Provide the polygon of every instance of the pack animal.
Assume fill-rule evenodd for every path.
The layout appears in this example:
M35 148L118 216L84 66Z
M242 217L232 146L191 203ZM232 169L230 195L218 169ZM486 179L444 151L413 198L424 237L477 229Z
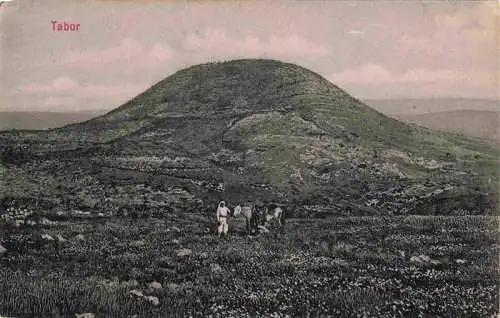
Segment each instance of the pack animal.
M268 209L268 207L264 207L260 212L262 220L262 225L267 226L271 225L271 222L275 223L280 230L283 230L285 221L284 218L285 216L284 209L280 207L275 205L271 205Z
M234 216L237 217L241 215L245 218L246 224L246 231L248 235L252 234L252 233L257 231L258 227L258 220L255 208L255 206L245 206L237 205L234 210Z

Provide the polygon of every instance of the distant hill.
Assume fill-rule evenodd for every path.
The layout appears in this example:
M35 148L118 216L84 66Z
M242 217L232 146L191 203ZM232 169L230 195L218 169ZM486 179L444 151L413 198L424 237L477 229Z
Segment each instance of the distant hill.
M428 99L382 99L378 100L364 99L363 102L381 112L389 116L402 115L414 115L461 110L491 111L499 112L499 100L483 99L461 98L430 98Z
M4 147L0 169L5 187L0 189L0 199L27 197L33 200L46 200L53 206L68 205L85 206L89 209L116 209L133 201L153 207L178 204L185 210L189 201L213 204L222 199L233 202L261 199L281 202L290 206L325 205L332 211L350 209L359 213L388 213L397 214L420 213L448 214L460 208L475 214L495 211L499 151L490 145L458 136L404 123L376 111L318 74L297 65L271 60L246 59L196 65L182 70L166 78L114 110L85 122L39 132L6 131L0 134L0 142Z
M85 121L103 114L106 111L92 111L70 112L11 112L13 111L5 112L0 112L0 130L20 129L33 130L39 130L60 127L69 124Z
M499 112L489 111L467 110L457 110L453 111L441 112L415 115L395 115L395 118L405 121L418 124L432 129L454 133L491 140L497 143L500 143L500 138L499 129L500 123Z

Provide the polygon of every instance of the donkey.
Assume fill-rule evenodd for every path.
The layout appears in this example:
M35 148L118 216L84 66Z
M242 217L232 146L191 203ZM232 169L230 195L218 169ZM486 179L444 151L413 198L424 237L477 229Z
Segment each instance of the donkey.
M256 232L258 227L258 223L257 214L255 209L255 205L251 206L245 206L237 205L234 209L233 215L234 217L238 217L239 215L243 215L246 221L246 230L248 235L252 234L252 232Z
M262 215L262 225L269 225L272 220L273 222L277 224L279 229L283 231L284 221L284 209L274 204L272 204L268 207L264 207L260 212Z

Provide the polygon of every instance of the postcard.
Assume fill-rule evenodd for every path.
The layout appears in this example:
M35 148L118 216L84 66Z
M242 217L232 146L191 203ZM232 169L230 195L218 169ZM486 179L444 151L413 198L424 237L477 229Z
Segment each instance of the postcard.
M0 0L0 317L499 317L499 170L500 165L498 35L499 1L236 1Z

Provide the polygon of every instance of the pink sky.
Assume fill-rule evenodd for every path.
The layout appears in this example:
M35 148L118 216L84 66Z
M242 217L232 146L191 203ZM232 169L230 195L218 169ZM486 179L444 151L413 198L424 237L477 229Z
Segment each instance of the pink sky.
M63 110L112 109L141 92L149 86L184 67L209 61L257 57L270 58L298 64L317 72L358 98L396 98L455 97L498 98L498 1L473 2L387 1L372 2L364 1L205 1L201 2L159 1L58 1L14 0L0 9L2 75L0 85L0 110ZM52 32L52 20L80 23L80 31L63 33Z

